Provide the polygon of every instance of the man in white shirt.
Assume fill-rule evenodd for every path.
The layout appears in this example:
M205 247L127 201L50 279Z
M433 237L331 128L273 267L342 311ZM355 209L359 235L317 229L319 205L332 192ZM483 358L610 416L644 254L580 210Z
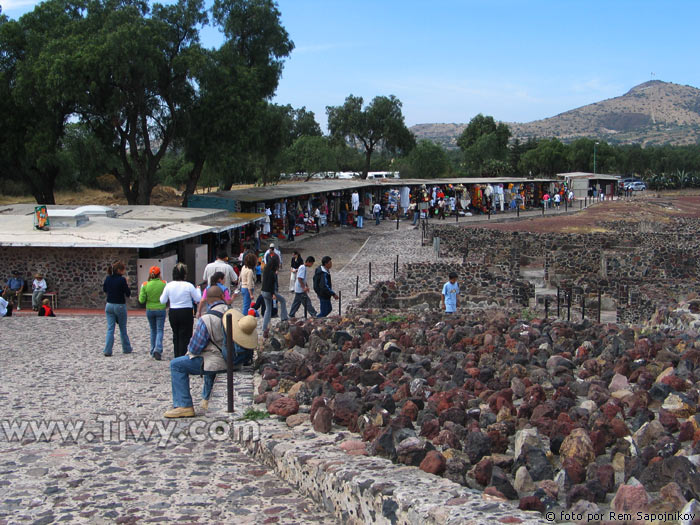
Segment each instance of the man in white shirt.
M228 262L228 255L223 251L218 251L217 258L214 262L208 264L205 268L202 279L206 282L206 285L209 286L209 281L212 275L218 271L223 273L225 277L224 285L230 290L232 285L237 283L237 276L231 265Z
M374 204L373 208L373 212L375 219L375 224L378 225L380 224L381 206L378 202Z
M306 305L306 310L311 317L316 317L317 313L308 296L309 288L307 280L307 274L309 269L313 266L315 259L312 255L306 258L305 264L300 266L297 270L297 277L294 288L295 296L289 312L289 317L293 318L297 310L301 306Z
M9 303L1 296L0 297L0 317L4 317L8 312L8 307Z
M282 258L281 253L276 247L274 243L271 243L268 249L263 256L263 261L266 265L267 264L269 263L269 259L272 254L276 254L279 259L280 263L281 266L282 262Z

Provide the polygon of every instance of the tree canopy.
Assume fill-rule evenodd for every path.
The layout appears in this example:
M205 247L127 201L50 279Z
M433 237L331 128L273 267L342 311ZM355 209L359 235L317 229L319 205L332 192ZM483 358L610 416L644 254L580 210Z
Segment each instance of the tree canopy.
M415 146L415 139L404 123L404 118L401 110L402 104L395 96L376 96L370 104L363 108L363 98L349 95L342 106L330 106L326 108L328 119L328 127L331 138L337 143L348 142L355 146L360 145L365 152L365 161L361 178L365 179L370 169L372 154L379 148L392 152L408 152Z
M471 120L458 139L457 144L463 152L467 169L471 173L481 176L501 173L507 170L506 162L508 157L508 141L510 137L510 131L507 125L502 123L497 124L492 117L479 114ZM493 163L499 160L503 163Z

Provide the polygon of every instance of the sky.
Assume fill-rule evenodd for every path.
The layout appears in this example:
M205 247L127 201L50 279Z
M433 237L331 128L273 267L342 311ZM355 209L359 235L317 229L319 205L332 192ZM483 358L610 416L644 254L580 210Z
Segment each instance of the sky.
M296 46L286 62L274 102L314 111L317 121L325 128L327 106L342 105L348 95L362 96L367 104L376 96L395 95L401 102L407 126L423 123L466 123L479 112L505 122L530 122L604 99L619 96L640 83L653 79L700 87L700 68L695 67L700 50L696 26L700 16L700 0L278 0L282 23ZM33 8L33 0L0 0L4 13L13 19ZM209 29L202 34L203 43L211 48L221 43L218 33Z

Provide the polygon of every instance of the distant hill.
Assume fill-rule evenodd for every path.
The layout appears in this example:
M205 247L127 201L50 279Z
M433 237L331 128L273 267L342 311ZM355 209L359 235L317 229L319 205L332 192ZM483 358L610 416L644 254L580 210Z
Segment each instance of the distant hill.
M526 140L530 137L545 138L555 137L567 142L582 137L602 139L610 143L653 145L667 144L676 145L697 144L700 140L700 89L693 87L655 80L636 85L624 95L574 109L552 117L527 123L508 123L514 139ZM446 147L457 147L456 141L467 124L420 124L410 127L418 139L429 139Z

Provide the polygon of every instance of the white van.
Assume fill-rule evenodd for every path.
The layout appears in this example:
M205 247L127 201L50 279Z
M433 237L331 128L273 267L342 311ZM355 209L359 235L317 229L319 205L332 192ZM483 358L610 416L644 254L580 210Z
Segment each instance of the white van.
M396 171L391 172L387 171L383 171L379 172L368 172L367 179L377 179L396 178L400 178L400 173Z

